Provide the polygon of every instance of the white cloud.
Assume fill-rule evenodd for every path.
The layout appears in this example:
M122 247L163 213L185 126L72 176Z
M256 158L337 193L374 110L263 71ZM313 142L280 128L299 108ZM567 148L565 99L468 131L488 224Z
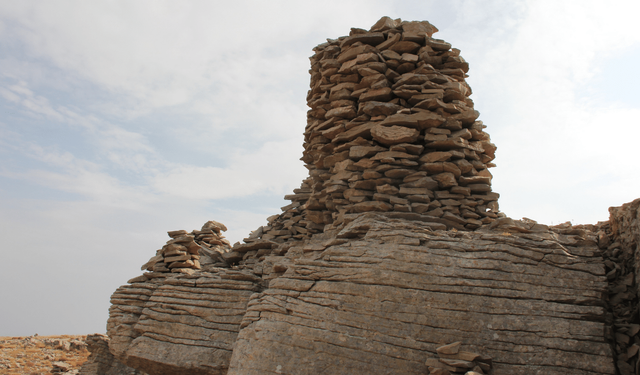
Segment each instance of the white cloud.
M58 67L74 75L78 75L109 90L126 95L136 106L126 105L126 110L172 106L186 103L211 90L243 92L245 87L254 87L257 91L270 84L281 84L291 72L282 56L292 55L292 50L287 44L296 42L310 35L320 35L319 43L326 34L319 32L318 26L322 25L325 32L340 25L340 33L344 32L346 21L368 20L372 24L376 19L363 1L339 4L343 11L337 14L331 9L337 2L326 2L321 5L304 2L273 1L268 3L238 2L232 7L222 3L208 2L125 1L80 3L73 2L37 3L27 2L11 3L5 10L5 22L11 22L11 30L25 45L32 56L48 60ZM290 15L285 24L273 24L282 21L285 14ZM304 60L295 64L299 68L308 63ZM311 14L315 13L313 18L298 16ZM296 69L294 74L305 73ZM273 74L274 69L283 74Z
M605 3L592 1L528 1L506 4L503 17L491 17L496 7L470 2L460 6L467 10L455 25L461 28L457 35L467 32L460 45L454 40L450 40L471 63L469 82L473 88L477 108L498 148L496 162L499 166L493 170L495 191L501 193L501 208L509 215L516 217L527 216L546 223L572 220L584 223L606 220L608 206L621 204L620 197L630 200L638 193L629 193L628 183L639 184L640 178L633 177L633 140L639 132L629 119L637 118L640 109L592 101L582 89L604 69L601 64L611 56L640 42L640 34L629 32L627 25L633 24L633 8L638 8L637 4L630 2ZM465 21L478 32L469 34Z
M161 172L153 177L153 186L157 191L187 199L207 200L246 196L258 193L265 193L281 195L288 194L291 190L299 185L306 172L302 166L297 160L301 154L300 148L296 141L286 141L282 142L266 142L258 151L245 153L238 151L231 157L229 165L223 168L219 167L200 167L185 165L176 165L166 172Z

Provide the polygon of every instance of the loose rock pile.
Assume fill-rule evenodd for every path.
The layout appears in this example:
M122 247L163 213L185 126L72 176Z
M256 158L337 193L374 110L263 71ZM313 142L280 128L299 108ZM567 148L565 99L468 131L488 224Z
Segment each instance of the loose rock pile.
M369 31L354 28L349 35L318 45L311 59L311 87L307 99L310 109L306 128L303 159L310 175L293 194L286 196L293 203L283 208L284 214L271 219L268 226L259 229L261 238L278 242L305 238L322 231L325 225L341 221L343 214L376 211L413 212L433 218L451 228L474 230L498 217L498 194L491 191L491 173L496 147L490 140L469 96L472 91L465 81L469 65L449 43L431 37L438 30L428 22L409 22L382 17Z
M172 238L161 249L156 251L156 255L141 267L142 270L153 271L140 277L150 278L163 276L156 274L169 272L178 273L194 274L194 270L200 270L203 266L224 267L228 266L222 255L230 249L229 241L221 235L221 231L227 231L226 226L215 221L207 221L199 231L195 230L190 233L184 230L169 231L168 235Z
M483 356L479 354L460 350L461 345L460 341L436 348L439 358L429 358L426 362L430 375L448 375L455 374L476 375L489 374L491 369L491 358Z
M640 198L619 207L610 207L610 221L600 225L599 236L599 245L602 250L609 284L608 293L608 302L612 317L610 337L617 359L616 364L621 375L640 374L640 328L639 305L637 282L637 276L640 253L638 249L638 240L640 236Z

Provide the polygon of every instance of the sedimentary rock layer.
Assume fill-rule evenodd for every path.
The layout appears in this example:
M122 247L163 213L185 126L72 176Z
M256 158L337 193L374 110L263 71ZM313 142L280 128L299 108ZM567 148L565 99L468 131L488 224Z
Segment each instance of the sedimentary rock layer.
M128 366L156 375L163 374L226 374L234 343L250 296L261 288L259 278L244 272L221 269L215 272L198 272L192 275L178 274L165 278L158 277L146 282L138 282L120 287L111 298L112 305L107 326L108 333L111 339L110 346L111 351L117 359Z
M473 351L493 358L496 374L615 374L610 347L604 338L605 318L602 297L607 285L604 270L593 235L565 235L547 230L529 233L503 231L500 227L480 232L433 231L429 224L363 213L339 231L324 250L311 251L293 261L284 275L271 281L269 288L250 301L231 361L229 374L344 374L427 373L426 359L435 355L435 349L443 343L461 341Z

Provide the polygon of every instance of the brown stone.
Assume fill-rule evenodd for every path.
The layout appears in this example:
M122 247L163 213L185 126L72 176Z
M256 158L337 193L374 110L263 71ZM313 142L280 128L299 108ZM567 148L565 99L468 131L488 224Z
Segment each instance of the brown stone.
M408 114L400 113L389 116L380 124L385 125L397 125L419 129L423 129L438 126L444 122L444 118L437 114L429 112L417 112L419 113Z
M427 21L403 21L402 26L404 33L408 33L412 34L419 35L423 38L425 36L430 37L439 30Z
M370 159L376 161L374 160L392 159L397 158L406 159L410 160L417 159L417 156L415 155L397 151L382 151L384 152L380 152Z
M167 232L170 238L176 238L187 234L188 232L185 230L178 230L174 231L169 231Z
M390 169L384 173L385 176L390 178L397 179L403 178L413 173L413 171L408 169Z
M402 184L403 187L412 188L426 188L430 190L434 190L438 188L438 182L431 177L423 177L419 179L417 179L417 180L405 183Z
M169 270L170 269L177 268L190 268L194 266L194 262L192 260L188 259L189 260L174 262L168 265Z
M370 129L373 139L387 146L403 143L412 143L416 141L419 135L419 130L402 126L386 126L379 124Z
M477 193L490 192L492 187L488 184L470 184L465 187L469 188L472 193Z
M375 101L387 101L391 100L392 96L392 92L391 88L387 87L382 87L384 88L374 89L370 90L360 95L359 100L360 102Z
M420 44L414 42L408 41L399 41L388 48L400 54L407 53L413 53L417 51L421 47Z
M362 137L366 139L371 139L371 128L377 124L373 123L363 123L365 124L358 125L336 136L332 141L335 142L345 142L354 140L359 137Z
M387 40L383 42L376 46L377 50L383 51L393 46L400 41L402 35L398 34L394 34L394 35L389 36Z
M392 209L392 207L390 204L380 201L368 201L364 202L353 204L353 212L360 212L381 211L388 211Z
M372 32L370 33L353 35L344 39L341 45L341 48L344 48L348 46L357 42L364 43L362 44L376 45L384 41L385 39L384 35L380 32Z
M361 111L370 116L377 116L381 115L388 116L395 113L403 107L396 104L385 102L372 101L368 101L361 105Z
M445 161L449 160L452 156L452 152L433 151L435 152L430 152L426 154L420 158L420 162L425 163L431 163Z
M385 31L391 29L392 29L398 26L398 22L395 21L386 15L379 20L370 28L370 32L378 32Z
M394 195L398 193L399 189L397 187L387 184L383 185L380 185L376 187L377 192L383 194Z
M360 159L364 157L368 157L374 155L379 152L383 151L386 149L379 146L352 146L349 151L349 157L352 159ZM375 126L372 130L372 135L375 128ZM375 135L374 138L375 140Z
M351 106L346 106L348 107L340 107L329 110L325 115L325 118L328 119L335 117L344 118L350 119L356 117L356 111L355 107Z
M457 181L453 173L447 172L443 172L445 173L440 173L435 175L431 177L438 182L440 188L443 189L447 189L449 188L457 185Z
M341 64L345 62L353 59L357 57L358 55L369 52L375 52L375 48L369 45L365 44L359 46L351 47L345 50L343 50L337 58L337 63Z
M191 259L191 255L189 254L183 254L185 255L180 255L168 257L165 257L164 260L165 263L176 262L189 260Z

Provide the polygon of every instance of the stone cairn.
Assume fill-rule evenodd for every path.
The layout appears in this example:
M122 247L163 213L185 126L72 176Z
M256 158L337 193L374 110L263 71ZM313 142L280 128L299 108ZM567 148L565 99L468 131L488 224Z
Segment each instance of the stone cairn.
M214 221L209 221L203 225L201 230L194 230L190 233L184 230L169 231L168 235L172 238L145 264L140 269L152 272L139 277L146 279L150 277L162 277L162 273L181 273L192 274L197 270L210 267L228 267L227 262L222 258L222 254L227 253L231 247L229 241L222 236L220 232L228 230L224 224Z
M315 47L311 62L311 80L307 100L310 108L304 136L304 151L302 159L310 174L293 194L285 196L293 203L282 208L284 212L268 219L269 224L256 230L245 242L268 240L281 243L290 240L302 240L325 230L325 226L340 224L345 215L370 211L418 214L425 220L438 221L458 230L473 230L499 217L498 195L491 190L491 169L496 148L486 133L470 98L471 90L465 81L469 67L458 51L445 41L432 38L437 29L428 22L409 22L383 17L369 31L352 28L349 36L328 41Z

